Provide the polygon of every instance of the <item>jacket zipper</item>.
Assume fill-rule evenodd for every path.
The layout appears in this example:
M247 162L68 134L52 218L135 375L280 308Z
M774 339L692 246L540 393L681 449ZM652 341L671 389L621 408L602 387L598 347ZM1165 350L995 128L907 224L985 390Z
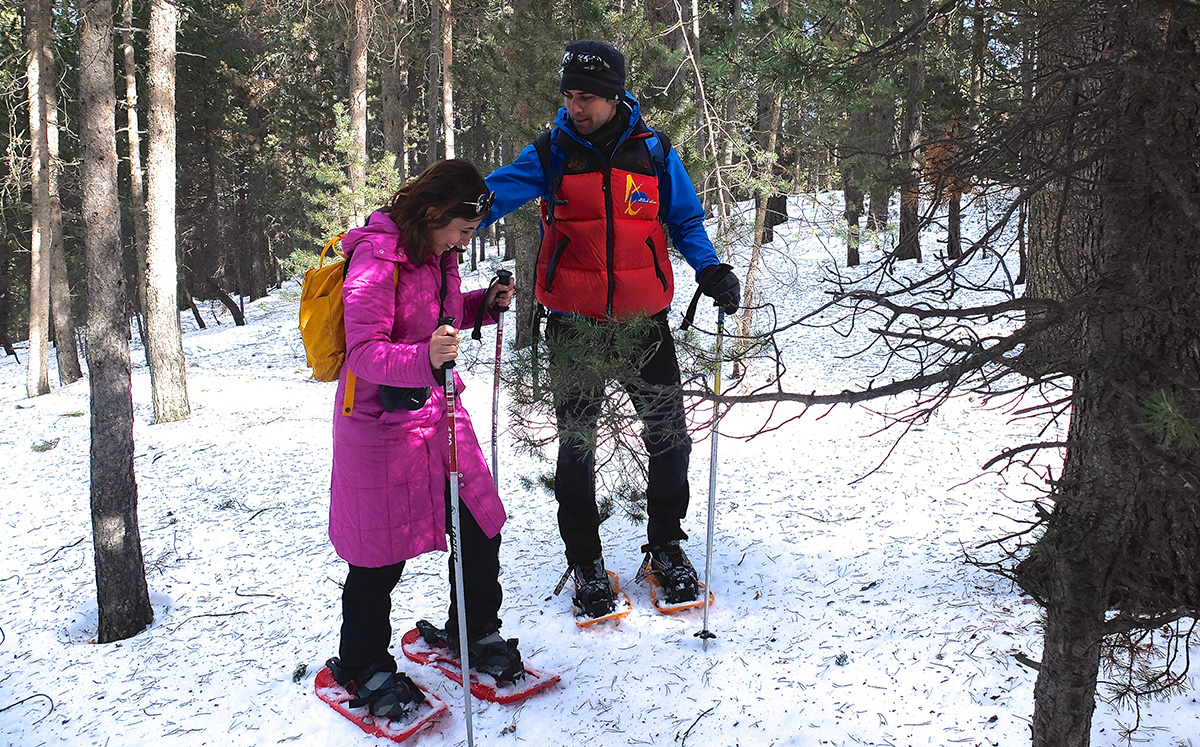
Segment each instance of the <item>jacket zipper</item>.
M611 158L609 163L605 165L603 187L605 195L606 227L606 269L608 285L607 294L606 319L612 319L615 291L614 252L615 234L613 212L613 202L611 182L612 171ZM613 155L615 153L622 143L618 143L614 148Z

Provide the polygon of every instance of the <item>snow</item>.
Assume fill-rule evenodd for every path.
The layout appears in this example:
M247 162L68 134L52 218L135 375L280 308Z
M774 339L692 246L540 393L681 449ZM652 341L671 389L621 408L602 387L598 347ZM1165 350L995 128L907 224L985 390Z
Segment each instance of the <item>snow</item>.
M512 449L512 433L501 433L503 496L510 515L502 547L505 635L518 637L528 663L563 675L561 683L519 705L474 704L476 744L796 746L821 745L1027 745L1035 673L1013 657L1040 658L1039 610L1007 582L964 562L964 553L1015 528L1040 480L1033 471L983 472L982 465L1003 448L1062 435L1011 413L1028 403L953 399L896 445L879 412L904 407L912 399L804 413L796 406L738 405L721 422L710 625L717 638L703 646L701 610L666 617L653 611L646 587L632 583L644 529L616 516L601 527L607 562L633 598L633 614L616 624L579 629L566 594L551 594L564 568L551 497L516 480L546 467ZM192 418L153 426L149 378L140 349L133 350L136 456L142 541L155 617L152 627L126 642L95 644L97 618L88 489L89 405L85 380L35 399L25 398L23 362L0 360L0 658L0 735L11 745L388 745L366 735L314 697L313 676L337 648L343 567L326 538L333 385L309 381L295 325L299 289L292 284L246 307L247 326L236 328L217 306L204 309L208 330L187 329L184 340ZM845 253L833 231L837 194L792 199L792 221L778 231L761 288L786 321L824 301L823 268ZM404 670L450 705L451 712L411 741L429 747L465 742L460 690L446 679L399 656L399 636L420 618L445 619L446 556L432 553L412 561L393 597L394 649ZM876 353L847 359L868 338L797 327L784 342L790 391L833 392L866 383L882 362ZM1155 747L1200 745L1200 708L1193 692L1144 706L1135 741ZM474 364L459 367L468 387L462 399L485 445L490 437L492 341L463 344ZM710 441L701 427L692 452L688 551L703 574ZM1093 727L1093 745L1118 745L1137 715L1099 700ZM679 266L675 325L691 291L690 272ZM998 257L974 260L967 272L998 278ZM488 266L465 280L477 288L492 274ZM703 308L697 325L711 332L713 311ZM964 230L978 234L981 215L973 213ZM936 268L932 261L904 269L909 274ZM929 255L937 244L936 231L923 241ZM747 440L769 422L783 426Z

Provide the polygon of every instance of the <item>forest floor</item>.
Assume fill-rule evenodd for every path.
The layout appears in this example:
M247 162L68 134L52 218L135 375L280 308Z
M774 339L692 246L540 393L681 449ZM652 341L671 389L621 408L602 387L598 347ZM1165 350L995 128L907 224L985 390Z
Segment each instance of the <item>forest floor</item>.
M988 471L981 466L1006 447L1059 437L1066 423L1050 425L1014 416L1038 395L1002 401L954 398L897 443L892 431L877 433L911 398L804 413L798 406L738 405L720 423L710 628L717 638L702 646L700 611L665 617L652 610L646 588L632 582L645 529L620 515L602 525L606 559L633 597L633 613L618 624L579 629L567 593L552 595L564 565L552 498L535 484L549 463L517 452L508 426L500 433L502 493L510 518L503 535L504 634L516 637L529 664L562 673L561 683L519 705L475 704L475 742L493 745L931 746L1011 747L1028 743L1035 673L1015 657L1040 658L1039 609L1008 582L964 561L968 553L994 560L980 545L1018 529L1057 454L1047 453L1028 470ZM192 418L153 426L148 374L140 348L133 351L136 454L142 541L155 618L148 630L122 643L95 644L97 614L88 491L89 405L86 380L26 399L24 356L0 364L0 531L0 741L14 745L364 745L376 743L316 699L313 675L337 651L343 566L326 538L333 385L310 381L296 327L298 286L292 284L246 307L247 325L236 328L217 306L205 310L208 329L187 328L184 338ZM845 253L835 231L838 194L792 199L791 215L767 253L759 290L785 322L825 302L823 277ZM796 327L781 335L788 391L835 392L865 384L879 374L880 355L861 351L868 332ZM1091 737L1095 746L1192 747L1200 742L1200 708L1192 691L1142 708L1137 732L1124 736L1140 715L1099 698ZM444 554L412 560L393 598L395 638L419 619L444 620L447 588ZM464 403L484 444L490 439L492 341L464 342ZM692 457L688 552L703 573L710 444L704 418L698 416ZM450 704L450 712L411 742L424 747L459 745L465 741L459 689L434 672L402 661L402 668ZM1013 253L976 258L963 272L985 279L1015 272ZM678 264L674 327L691 293L691 271ZM481 287L494 271L491 265L464 276L467 287ZM702 333L714 329L713 311L704 307L696 321ZM933 259L905 271L914 274L941 266ZM940 245L935 231L925 239L931 257ZM968 236L980 226L978 211L964 225ZM771 372L751 370L748 382L765 381Z

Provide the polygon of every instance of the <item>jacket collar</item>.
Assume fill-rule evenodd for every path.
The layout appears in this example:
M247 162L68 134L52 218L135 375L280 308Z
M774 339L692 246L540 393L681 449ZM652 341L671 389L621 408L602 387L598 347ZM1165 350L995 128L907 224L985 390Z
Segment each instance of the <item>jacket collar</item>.
M375 257L389 261L411 264L402 245L402 236L398 226L387 213L381 210L377 210L369 216L366 226L351 231L347 238L353 238L353 245L349 248L351 252L357 251L361 248L372 253Z
M617 140L614 150L635 131L644 130L645 126L642 122L639 102L629 94L625 93L620 101L630 109L629 123L626 129ZM566 107L560 107L552 128L557 128L561 130L567 135L589 149L596 150L594 146L570 127L570 119Z

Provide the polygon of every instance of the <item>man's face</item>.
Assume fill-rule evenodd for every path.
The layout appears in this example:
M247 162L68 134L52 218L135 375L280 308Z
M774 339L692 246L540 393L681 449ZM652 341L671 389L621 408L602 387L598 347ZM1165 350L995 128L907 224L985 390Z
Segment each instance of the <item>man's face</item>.
M590 135L610 121L616 114L618 100L604 98L595 94L571 89L564 94L564 103L571 121L576 131L583 135Z

